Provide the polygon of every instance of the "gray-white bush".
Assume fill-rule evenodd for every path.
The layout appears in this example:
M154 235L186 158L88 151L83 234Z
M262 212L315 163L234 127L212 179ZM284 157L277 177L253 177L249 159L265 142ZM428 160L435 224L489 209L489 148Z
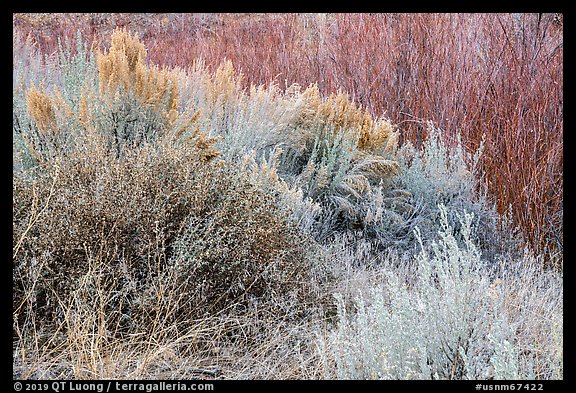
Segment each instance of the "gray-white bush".
M426 251L418 229L415 235L421 246L421 252L416 257L417 267L415 278L390 267L385 273L385 282L351 302L337 294L337 327L322 345L334 360L334 367L327 376L343 379L544 379L562 378L562 278L558 274L542 272L528 267L537 264L528 255L520 262L524 268L513 273L504 265L495 270L481 260L480 251L471 239L473 215L466 213L459 217L462 242L458 241L448 218L446 206L439 205L440 239L432 244L432 251ZM541 302L534 301L533 292L541 293L543 282L549 286ZM544 310L539 303L547 303Z
M411 204L415 208L410 220L407 221L409 231L405 232L409 240L407 244L415 245L414 228L418 225L423 239L432 239L441 227L440 215L437 209L438 204L446 205L449 224L458 230L460 224L458 217L465 211L474 214L474 220L471 225L476 229L472 235L480 248L485 259L493 260L510 252L514 252L521 257L522 243L517 231L513 226L507 216L502 217L488 198L483 182L483 177L479 163L483 148L482 143L476 152L468 152L462 145L459 134L451 147L443 138L441 131L428 121L428 137L420 150L416 148L409 142L405 143L399 151L400 174L396 179L398 186L411 194Z

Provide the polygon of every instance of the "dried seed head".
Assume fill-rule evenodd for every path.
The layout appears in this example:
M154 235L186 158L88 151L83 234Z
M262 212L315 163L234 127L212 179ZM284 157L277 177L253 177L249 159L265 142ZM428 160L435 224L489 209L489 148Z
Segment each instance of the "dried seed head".
M43 87L41 87L41 91L38 91L33 84L27 94L27 107L30 114L41 132L48 133L54 133L56 129L56 120L53 101L51 99L45 92Z

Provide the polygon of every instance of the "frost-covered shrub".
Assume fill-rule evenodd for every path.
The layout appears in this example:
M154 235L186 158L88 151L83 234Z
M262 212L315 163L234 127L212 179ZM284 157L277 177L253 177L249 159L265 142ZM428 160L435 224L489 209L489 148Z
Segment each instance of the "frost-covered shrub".
M482 152L482 146L473 154L466 151L458 136L452 147L442 137L440 130L428 122L428 137L420 151L409 142L403 145L399 152L400 175L395 179L399 187L409 192L411 196L410 201L414 209L411 219L407 221L409 232L404 232L406 236L404 244L414 244L413 229L418 226L424 239L432 239L441 227L437 205L442 204L447 207L449 224L457 229L461 226L457 217L465 211L474 214L474 239L482 250L485 258L493 260L499 255L521 250L521 243L517 232L506 217L502 217L488 199L483 183L483 175L479 170L479 162Z
M321 205L310 197L306 197L302 189L295 185L290 184L279 176L277 171L278 163L278 159L282 152L282 148L276 148L266 157L260 158L260 163L255 159L255 151L245 155L242 160L240 167L242 171L252 183L276 198L278 205L283 212L287 213L291 220L297 224L301 231L308 233L312 233L316 225L316 220L318 216L322 211Z
M429 253L421 243L421 253L416 256L417 268L415 278L390 268L385 274L385 283L372 288L368 295L359 296L351 303L337 294L338 321L327 346L335 362L334 377L346 379L510 379L557 378L562 375L562 347L545 335L558 337L562 316L562 279L556 275L553 279L546 273L530 270L521 277L507 272L503 266L501 272L507 279L496 279L494 273L480 258L480 252L471 239L473 215L466 213L460 217L460 234L464 244L458 241L449 222L446 207L439 205L440 241L432 243L432 249ZM549 308L542 319L532 315L539 302L530 301L530 292L536 292L544 281L551 285L552 296L546 296ZM537 335L532 329L535 318L539 327ZM553 345L545 349L542 340ZM416 230L416 238L421 242L420 232ZM546 353L537 353L536 347Z
M501 317L508 320L513 331L518 355L517 362L521 377L531 379L563 379L563 273L553 269L542 269L544 255L535 256L527 251L522 257L506 256L497 267L491 269L492 279L489 295L495 304L502 310ZM498 370L497 363L493 366Z
M296 205L289 210L302 211L301 200L308 200L320 207L307 216L297 214L297 222L305 222L306 230L312 227L317 239L327 238L335 231L347 230L368 225L391 206L381 205L378 213L367 216L364 201L372 191L397 173L398 165L394 158L398 132L387 119L374 119L368 112L361 109L343 92L322 98L316 85L303 89L296 84L282 91L273 83L267 86L251 86L248 90L241 87L242 75L235 72L230 62L225 62L213 73L207 71L199 60L187 73L181 73L179 78L184 105L199 111L198 125L219 139L216 145L226 159L237 160L249 156L255 163L249 167L258 172L266 166L282 184L273 187L284 206L292 200Z

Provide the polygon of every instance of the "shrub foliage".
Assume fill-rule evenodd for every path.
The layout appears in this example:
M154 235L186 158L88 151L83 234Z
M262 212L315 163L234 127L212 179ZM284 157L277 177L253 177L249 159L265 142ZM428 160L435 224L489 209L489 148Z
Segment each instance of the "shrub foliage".
M14 375L19 378L167 377L184 377L194 374L198 361L228 367L228 376L372 378L467 379L562 378L562 272L541 269L541 259L522 253L522 239L512 235L512 226L489 204L482 169L482 143L475 154L469 154L458 137L452 142L430 122L421 145L399 144L402 130L387 117L374 117L364 96L351 96L341 89L326 95L319 81L305 88L269 80L267 85L245 85L245 77L227 60L213 68L197 58L189 68L163 68L151 63L143 41L123 28L112 32L109 46L89 49L78 32L76 47L58 42L58 51L47 57L15 38L13 97L13 305ZM309 48L318 42L304 34L302 44ZM330 36L325 30L318 38L324 43ZM348 295L357 289L361 293L353 300Z

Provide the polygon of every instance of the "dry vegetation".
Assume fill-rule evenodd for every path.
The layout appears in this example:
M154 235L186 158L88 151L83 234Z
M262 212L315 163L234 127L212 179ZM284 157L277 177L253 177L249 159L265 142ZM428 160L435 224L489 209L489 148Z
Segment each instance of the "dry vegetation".
M13 162L13 376L19 379L272 378L563 379L562 80L562 15L273 14L14 14Z
M561 14L496 14L490 15L446 14L259 14L255 15L173 14L73 14L65 16L42 14L36 16L14 15L14 24L23 35L30 33L45 54L57 49L56 36L73 37L77 28L98 41L115 26L128 26L140 32L151 62L162 65L188 67L200 56L213 71L225 57L244 73L246 83L265 84L276 79L282 89L295 82L305 86L316 82L324 95L342 88L374 115L386 115L402 128L402 137L420 143L426 136L425 122L431 120L452 139L459 131L468 149L475 150L485 136L483 166L490 191L502 214L512 205L515 223L521 226L526 237L538 250L554 254L562 251L563 199L562 174L562 91L558 88L563 76L563 19Z

